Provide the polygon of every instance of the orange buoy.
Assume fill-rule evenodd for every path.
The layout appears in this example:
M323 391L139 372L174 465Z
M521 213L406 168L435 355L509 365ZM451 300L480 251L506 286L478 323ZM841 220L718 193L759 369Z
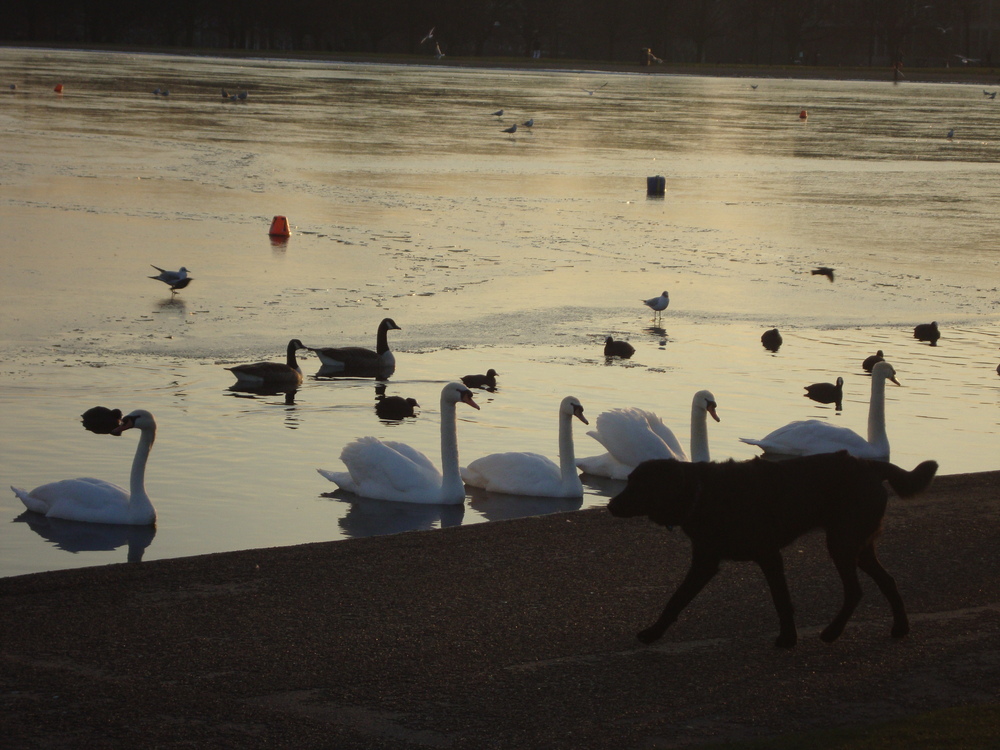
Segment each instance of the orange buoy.
M807 111L803 109L803 110L800 111L799 118L803 120L807 119L808 116Z
M290 229L286 216L274 216L269 232L269 236L286 237L290 236Z
M61 84L57 84L54 88L54 92L59 93L63 93L63 84L59 83Z

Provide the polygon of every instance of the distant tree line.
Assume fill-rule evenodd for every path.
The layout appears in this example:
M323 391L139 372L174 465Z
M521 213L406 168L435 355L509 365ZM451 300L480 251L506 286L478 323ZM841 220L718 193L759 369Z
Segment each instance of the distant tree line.
M0 40L22 43L106 44L211 49L285 50L337 53L366 53L498 57L527 56L609 61L684 62L740 64L871 65L992 65L993 38L1000 39L1000 19L994 18L992 0L282 0L176 0L166 3L125 0L17 0L5 14Z

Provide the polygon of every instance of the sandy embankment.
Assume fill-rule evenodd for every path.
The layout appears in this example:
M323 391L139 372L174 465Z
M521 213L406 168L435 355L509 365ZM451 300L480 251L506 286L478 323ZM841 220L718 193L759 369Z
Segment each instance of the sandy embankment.
M140 747L537 748L667 747L910 716L940 707L997 701L1000 661L1000 472L939 477L929 492L913 500L891 500L881 551L882 561L896 577L911 614L912 634L900 643L890 640L888 606L870 581L863 582L867 594L842 639L829 647L816 637L838 605L839 583L819 536L809 536L786 550L786 565L800 629L800 643L792 652L773 649L776 620L761 574L753 565L731 564L693 603L659 645L641 647L633 634L655 616L687 565L686 540L642 520L614 520L602 509L382 537L0 579L0 728L6 747Z

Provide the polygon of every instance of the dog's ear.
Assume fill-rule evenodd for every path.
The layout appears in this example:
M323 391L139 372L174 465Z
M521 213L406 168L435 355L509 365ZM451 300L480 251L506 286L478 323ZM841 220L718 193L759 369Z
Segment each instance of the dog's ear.
M656 484L647 489L652 500L648 514L649 518L656 523L672 528L683 524L700 492L701 484L701 465L678 461L671 459L664 459L647 463L655 464L656 476Z

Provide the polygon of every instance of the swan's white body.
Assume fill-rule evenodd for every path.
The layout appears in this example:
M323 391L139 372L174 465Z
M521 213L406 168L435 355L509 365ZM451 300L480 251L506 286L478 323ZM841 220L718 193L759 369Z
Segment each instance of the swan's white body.
M867 440L852 430L819 420L796 421L781 427L759 440L740 438L742 442L758 446L767 454L783 456L805 456L847 450L851 455L861 458L889 460L890 446L886 431L885 414L885 383L887 379L898 385L894 368L887 362L883 361L875 364L872 370L872 379L868 421L868 436Z
M10 487L29 510L52 518L105 524L150 525L155 523L156 513L144 486L145 467L156 434L156 425L152 415L145 410L137 410L126 416L113 434L118 434L131 427L137 427L141 433L133 461L130 478L130 490L102 480L91 478L81 478L58 481L40 486L28 492L15 487Z
M597 429L587 433L607 449L608 453L579 459L576 464L584 473L616 479L627 479L632 470L643 461L663 458L690 461L677 439L656 414L636 407L627 407L602 413L596 420ZM717 421L715 396L709 391L703 390L696 393L692 401L691 418L691 462L710 461L707 425L708 413Z
M466 484L498 493L561 498L582 497L583 487L576 467L572 431L572 420L574 416L587 425L587 420L583 415L583 407L575 397L567 396L561 402L559 412L559 464L544 456L531 452L507 452L488 455L475 460L461 470L462 477Z
M373 437L363 437L345 446L340 458L347 467L348 472L337 472L319 469L319 473L346 491L366 498L428 504L462 504L465 498L465 490L460 473L457 441L456 404L461 401L479 410L469 389L460 383L448 383L441 392L441 471L421 452L403 443L379 440Z

